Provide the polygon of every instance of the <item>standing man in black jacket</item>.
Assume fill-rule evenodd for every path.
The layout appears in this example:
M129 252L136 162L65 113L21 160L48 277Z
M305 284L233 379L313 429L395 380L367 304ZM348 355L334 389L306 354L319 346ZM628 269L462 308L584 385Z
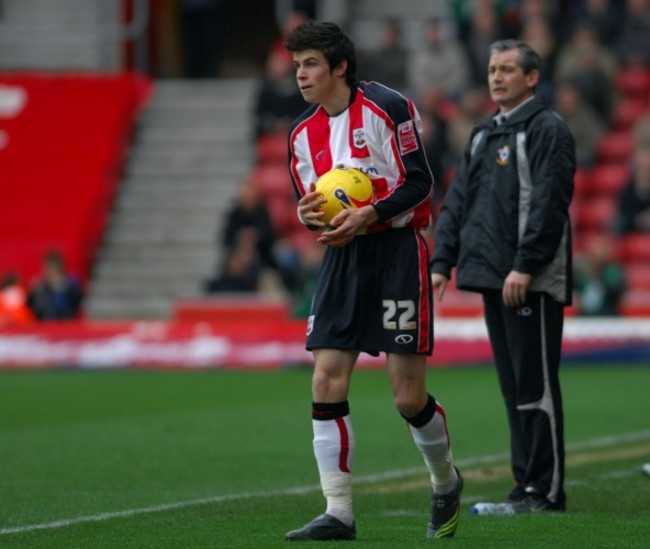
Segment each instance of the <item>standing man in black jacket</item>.
M574 141L565 123L535 95L541 67L539 55L522 41L504 40L492 44L488 72L488 81L491 98L499 107L496 113L475 128L470 137L457 173L449 188L436 228L435 238L436 248L432 262L432 281L441 302L453 267L457 268L457 286L462 289L479 292L483 295L485 318L510 427L512 471L516 485L506 499L519 512L546 510L565 511L563 410L559 379L559 369L565 306L571 303L571 239L569 213L575 167Z

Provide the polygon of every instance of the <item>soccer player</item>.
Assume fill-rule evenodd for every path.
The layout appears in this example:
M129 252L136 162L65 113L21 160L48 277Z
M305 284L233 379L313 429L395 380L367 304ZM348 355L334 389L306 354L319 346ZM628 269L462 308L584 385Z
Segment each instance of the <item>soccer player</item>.
M355 45L333 22L307 22L295 29L285 42L292 54L298 85L310 107L292 123L289 136L290 170L298 200L298 217L308 228L320 231L316 239L326 247L308 321L306 348L312 351L315 361L312 383L313 446L327 510L303 527L286 534L287 540L350 540L356 537L351 488L355 445L348 396L351 375L361 351L375 356L384 352L395 405L408 424L413 439L430 472L433 490L428 537L453 537L457 527L462 479L453 464L444 410L427 391L425 380L426 359L433 349L432 304L433 300L427 247L420 231L429 225L433 181L421 141L419 116L411 100L376 82L357 82ZM370 177L377 194L376 204L340 212L325 229L319 209L323 202L313 183L322 175L340 164L358 168Z
M447 192L435 232L436 247L432 264L432 282L441 301L453 267L457 268L457 286L462 289L480 292L483 298L485 318L510 428L511 464L515 485L506 500L520 511L565 510L563 410L559 378L559 370L565 306L571 304L571 238L569 212L576 161L574 141L566 125L535 93L540 75L540 58L532 48L520 41L506 40L492 43L488 71L488 82L491 98L500 108L472 131L458 170Z

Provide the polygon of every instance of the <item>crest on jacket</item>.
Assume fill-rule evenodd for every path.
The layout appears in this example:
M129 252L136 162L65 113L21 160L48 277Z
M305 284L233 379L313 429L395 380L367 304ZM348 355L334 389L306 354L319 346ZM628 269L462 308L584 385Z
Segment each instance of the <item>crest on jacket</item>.
M504 146L497 150L498 154L496 161L500 166L506 166L509 162L510 155L511 153L510 149L508 145L504 145Z

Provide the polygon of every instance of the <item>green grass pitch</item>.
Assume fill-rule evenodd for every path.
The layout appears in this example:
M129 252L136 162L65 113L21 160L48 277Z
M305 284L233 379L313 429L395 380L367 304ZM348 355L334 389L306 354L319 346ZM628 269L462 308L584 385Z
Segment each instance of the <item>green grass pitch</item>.
M324 510L311 444L310 370L299 369L269 372L208 370L198 371L0 371L0 547L60 548L114 548L129 547L173 548L287 547L283 535ZM474 517L466 511L477 500L500 500L511 487L508 465L506 420L494 370L488 366L431 369L428 388L446 408L455 457L466 478L460 527L454 540L425 540L429 494L427 475L405 426L392 405L387 377L383 369L354 373L350 402L357 443L355 502L359 547L428 547L441 543L458 548L505 547L648 547L650 543L650 480L639 473L642 464L650 461L650 364L632 365L565 365L562 375L566 419L568 512L505 517ZM323 542L306 546L333 546Z

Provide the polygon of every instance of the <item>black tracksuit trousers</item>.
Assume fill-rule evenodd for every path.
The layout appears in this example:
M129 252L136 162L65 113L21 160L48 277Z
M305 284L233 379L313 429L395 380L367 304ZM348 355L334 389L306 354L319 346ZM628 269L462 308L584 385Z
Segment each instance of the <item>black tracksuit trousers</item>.
M564 314L564 306L545 293L528 292L525 305L517 308L506 307L503 302L501 291L486 291L483 295L486 322L501 390L505 402L510 429L511 449L511 467L516 484L525 488L532 488L544 495L555 506L562 508L565 504L564 481L564 464L565 458L563 412L559 373Z

